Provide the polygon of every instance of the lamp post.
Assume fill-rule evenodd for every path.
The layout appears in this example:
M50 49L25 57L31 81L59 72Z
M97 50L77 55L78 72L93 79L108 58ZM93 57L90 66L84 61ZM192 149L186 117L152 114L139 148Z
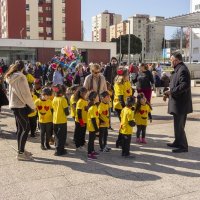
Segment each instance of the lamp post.
M122 31L118 31L120 34L120 49L119 62L121 65L121 52L122 48L121 39L121 35Z
M128 67L130 64L130 20L125 20L124 22L129 24L129 28L128 39Z

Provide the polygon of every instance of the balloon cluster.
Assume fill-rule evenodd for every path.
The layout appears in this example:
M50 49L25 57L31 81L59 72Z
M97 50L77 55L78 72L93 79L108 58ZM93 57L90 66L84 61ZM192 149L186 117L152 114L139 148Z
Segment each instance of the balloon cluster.
M81 61L81 54L79 50L74 46L70 47L66 46L61 49L61 53L60 56L56 55L52 58L51 62L52 64L52 68L55 68L56 65L60 65L64 68L68 69L69 68L73 70L74 70L75 66Z

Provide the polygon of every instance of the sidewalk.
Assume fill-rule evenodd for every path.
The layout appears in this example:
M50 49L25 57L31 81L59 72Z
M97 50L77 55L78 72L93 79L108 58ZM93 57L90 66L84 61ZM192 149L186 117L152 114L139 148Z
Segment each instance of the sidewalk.
M144 145L135 144L135 135L133 135L131 147L132 153L136 155L136 159L125 159L120 156L121 151L115 148L115 144L119 122L117 118L113 116L112 120L115 131L109 132L109 144L112 148L112 153L102 153L97 161L87 161L86 154L76 153L72 140L74 125L71 119L68 123L68 128L69 132L68 137L69 142L68 153L65 157L57 157L53 156L54 150L44 151L40 149L39 137L35 139L28 138L27 146L26 148L34 154L34 162L20 162L16 160L16 147L15 124L13 115L8 108L4 108L0 116L0 123L2 131L0 134L0 200L24 200L28 199L33 200L73 200L77 199L82 200L120 200L124 199L131 200L143 199L156 200L164 199L181 200L196 200L200 199L200 117L200 87L195 87L193 91L194 113L188 116L186 130L189 146L189 152L184 154L172 154L170 149L166 147L166 143L173 140L173 122L171 116L167 115L167 103L163 102L161 98L153 98L153 123L147 127L147 140L148 144ZM95 148L98 149L98 144Z

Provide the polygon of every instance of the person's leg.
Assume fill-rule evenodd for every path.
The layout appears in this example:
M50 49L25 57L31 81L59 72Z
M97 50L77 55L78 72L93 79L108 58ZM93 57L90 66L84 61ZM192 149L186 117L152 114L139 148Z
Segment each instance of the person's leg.
M16 109L18 110L18 114L17 117L20 128L19 126L20 130L21 128L20 132L22 130L21 134L19 138L19 152L22 153L23 153L25 149L25 145L27 140L29 131L30 131L30 127L29 123L28 116L26 113L26 112L25 108L18 108L20 109Z
M80 146L80 133L81 135L80 131L81 133L81 128L82 128L78 122L75 122L75 128L74 132L75 142L76 148L79 148Z
M188 149L188 144L184 128L185 128L186 121L187 115L185 114L182 114L178 115L174 115L174 125L175 131L174 129L175 133L175 142L173 143L177 144L178 147L184 149Z
M104 128L103 135L103 143L104 149L107 145L107 141L108 133L108 128Z
M100 150L103 150L104 146L103 145L103 136L104 132L103 134L103 129L101 126L99 129L99 140Z
M36 122L35 117L29 117L29 121L30 127L31 137L35 137L36 126Z
M55 154L60 155L61 153L61 147L60 149L61 145L60 142L61 144L60 131L60 124L55 124L53 125L54 127L54 131L56 142Z
M141 131L141 128L142 130L141 125L137 125L137 129L136 136L139 140L140 137Z
M92 146L93 140L93 132L89 132L89 136L88 145L88 154L92 154L93 150L93 144Z
M122 156L125 156L125 135L123 133L121 138L122 150Z
M125 135L125 148L124 146L125 150L125 156L129 156L130 154L130 147L131 139L131 135Z
M80 145L83 146L85 145L86 141L85 142L86 130L86 125L83 127L81 127L81 131L80 140L81 141Z
M44 149L43 146L44 148L45 140L46 128L46 124L44 123L39 123L40 127L41 143L41 148Z
M47 123L46 126L46 134L45 143L47 148L50 148L49 141L50 143L50 139L53 131L53 123L49 122L51 123Z
M65 146L67 135L67 125L65 122L64 124L60 124L60 141L61 139L60 144L60 148L62 153L64 153Z

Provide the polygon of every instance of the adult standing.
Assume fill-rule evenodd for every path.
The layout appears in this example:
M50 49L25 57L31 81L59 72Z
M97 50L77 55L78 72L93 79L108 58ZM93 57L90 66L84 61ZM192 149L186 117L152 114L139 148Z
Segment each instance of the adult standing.
M18 152L17 159L20 160L30 160L32 159L31 155L33 155L29 152L25 151L25 146L30 128L28 117L27 107L28 108L34 110L35 106L33 102L31 94L26 77L23 73L23 71L25 67L23 62L22 61L18 61L13 65L11 65L8 71L5 75L6 81L8 82L9 86L9 106L13 111L15 116L17 127L17 132Z
M83 85L84 81L84 77L85 73L84 75L83 65L82 64L78 64L76 67L76 72L73 79L73 84L78 85Z
M91 74L87 76L85 80L83 85L89 92L92 91L96 91L99 96L102 92L107 91L107 86L105 78L101 73L101 68L99 64L91 64L90 67Z
M146 98L149 103L151 102L152 88L152 86L155 87L154 84L153 76L151 72L148 69L147 65L146 65L142 63L139 67L139 72L136 77L134 81L133 79L133 83L136 83L136 86L138 93L144 93L144 94Z
M193 112L192 104L191 89L191 82L189 70L182 60L182 56L180 53L176 52L171 57L171 63L174 69L174 71L171 78L170 85L170 90L166 91L165 94L164 99L165 101L168 96L169 98L168 109L168 113L172 115L173 115L174 121L174 127L175 139L173 143L170 143L166 144L170 147L172 147L177 148L171 151L174 153L188 152L188 144L184 128L186 123L187 115L188 114Z
M39 79L43 78L42 77L42 70L41 63L40 62L36 62L36 64L34 70L34 78Z
M53 75L53 85L57 85L58 84L63 85L64 81L64 73L61 65L58 65Z
M161 77L162 73L162 68L160 64L161 63L157 63L156 69L155 67L157 74L158 72L158 76Z
M114 56L113 58L112 56L110 64L106 66L103 74L105 77L106 81L108 81L111 85L112 87L114 84L114 80L117 75L117 70L119 65L117 60Z

